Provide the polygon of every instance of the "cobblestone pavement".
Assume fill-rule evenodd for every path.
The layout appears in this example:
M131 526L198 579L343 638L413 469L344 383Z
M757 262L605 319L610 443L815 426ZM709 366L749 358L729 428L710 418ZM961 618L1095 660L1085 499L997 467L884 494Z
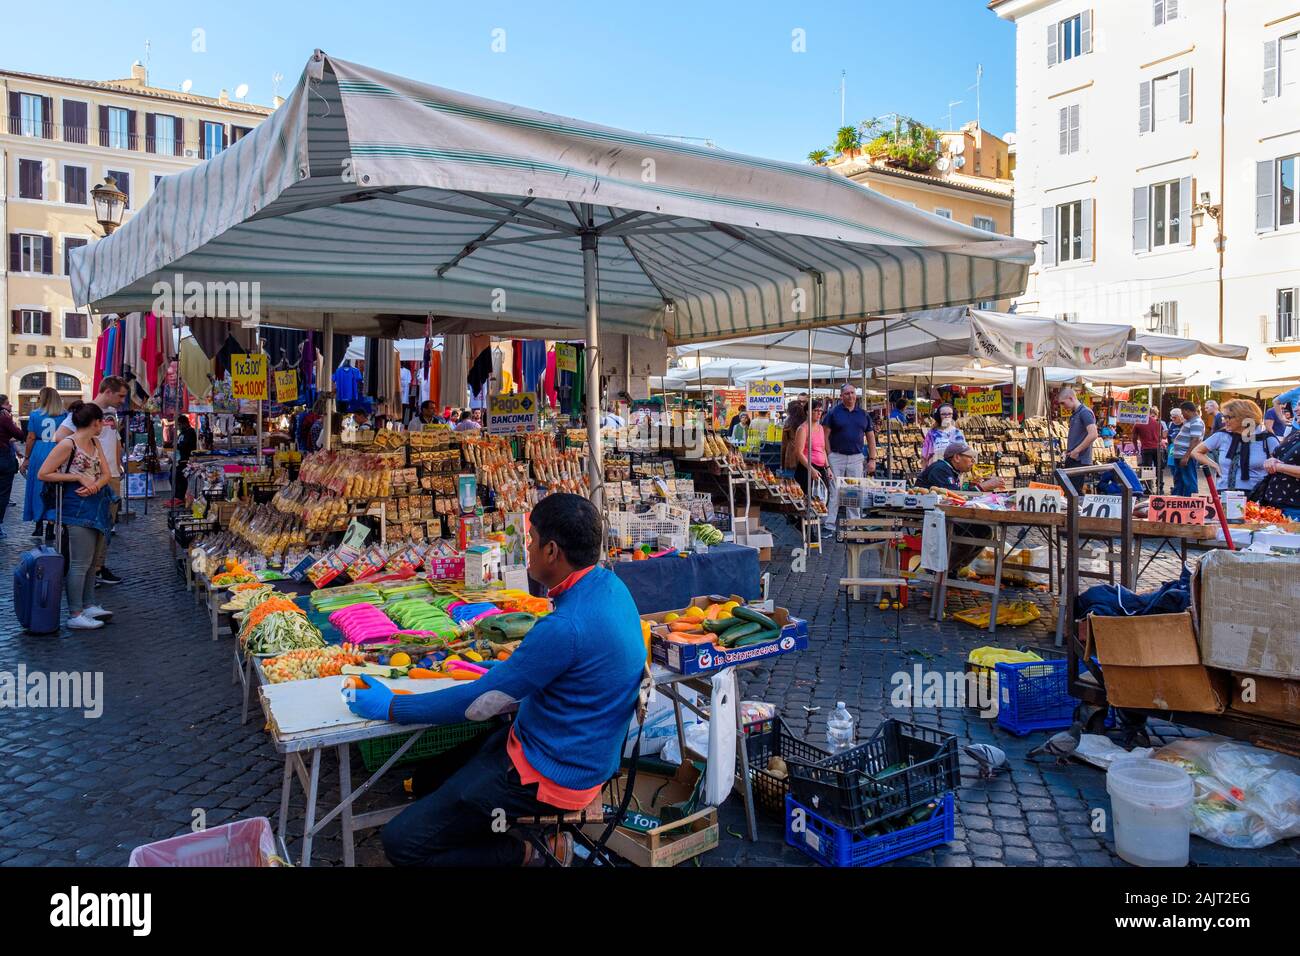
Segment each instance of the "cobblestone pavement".
M109 564L125 581L100 591L101 604L116 612L116 622L100 630L37 637L20 632L11 610L0 623L0 670L102 671L104 712L93 720L72 709L0 709L0 865L124 865L133 847L188 831L198 810L210 826L240 817L277 815L282 765L256 715L239 725L239 689L232 685L231 638L210 641L207 615L185 591L169 555L164 517L156 507L150 515L125 523L111 546ZM855 604L848 617L836 584L844 569L843 546L828 542L824 555L809 558L806 573L791 572L790 550L798 538L780 516L766 515L766 523L779 540L770 565L777 602L810 621L811 647L746 674L745 698L776 702L795 730L816 742L837 699L846 701L865 732L890 715L937 727L968 741L992 741L1010 754L1012 770L991 782L980 782L964 756L956 841L899 862L911 866L1106 865L1118 863L1109 837L1091 830L1089 808L1108 806L1102 772L1080 765L1031 764L1023 756L1043 735L1015 738L965 709L895 711L889 706L890 675L918 664L927 668L960 670L968 649L987 640L956 621L930 622L919 608L903 613L900 640L893 638L893 615ZM784 845L780 821L761 817L758 842L743 840L744 814L735 796L722 807L722 845L703 859L705 865L812 865L801 853ZM1198 864L1300 865L1298 840L1257 851L1230 851L1194 838L1191 858ZM0 552L10 567L33 542L20 518L22 489L16 487ZM1050 644L1053 619L1044 595L1031 595L1046 607L1043 621L999 632L995 644ZM360 800L360 811L403 801L398 773ZM342 861L337 827L330 825L316 842L314 860L319 866ZM358 837L358 864L382 863L377 831ZM335 762L326 756L322 769L324 807L337 795ZM302 834L301 795L295 792L289 832ZM4 608L12 608L11 577L3 575ZM1172 563L1160 560L1152 573L1169 575ZM951 607L970 599L954 595ZM361 771L354 757L354 782Z

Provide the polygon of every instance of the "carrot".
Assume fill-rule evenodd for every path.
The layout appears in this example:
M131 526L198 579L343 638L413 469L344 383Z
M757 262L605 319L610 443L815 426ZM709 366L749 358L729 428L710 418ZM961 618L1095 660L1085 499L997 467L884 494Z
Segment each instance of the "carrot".
M349 676L344 679L343 685L345 689L368 689L369 685L359 676Z
M436 678L442 676L439 672L425 668L413 667L408 670L406 676L413 679L425 679Z

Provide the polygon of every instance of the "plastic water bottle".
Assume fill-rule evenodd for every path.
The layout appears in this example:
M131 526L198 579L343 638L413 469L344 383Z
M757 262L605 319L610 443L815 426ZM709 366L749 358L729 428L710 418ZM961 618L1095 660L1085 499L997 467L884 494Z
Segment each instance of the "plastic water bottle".
M835 711L829 716L827 726L827 742L829 751L833 754L847 750L853 747L855 738L855 720L848 710L845 702L838 702Z

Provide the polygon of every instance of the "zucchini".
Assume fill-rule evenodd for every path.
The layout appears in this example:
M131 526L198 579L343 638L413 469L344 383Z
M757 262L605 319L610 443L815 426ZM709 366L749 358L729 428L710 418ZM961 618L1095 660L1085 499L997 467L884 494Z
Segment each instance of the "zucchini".
M760 624L765 629L775 629L779 630L779 626L769 617L751 608L742 605L735 607L732 611L733 617Z
M730 629L746 622L742 619L734 617L722 619L707 619L701 622L705 630L711 633L720 634Z
M737 640L762 631L762 626L754 622L742 622L741 624L728 630L717 637L717 643L725 647L733 646Z
M748 646L760 643L769 642L778 638L780 634L780 629L765 629L748 635L728 646L736 648Z

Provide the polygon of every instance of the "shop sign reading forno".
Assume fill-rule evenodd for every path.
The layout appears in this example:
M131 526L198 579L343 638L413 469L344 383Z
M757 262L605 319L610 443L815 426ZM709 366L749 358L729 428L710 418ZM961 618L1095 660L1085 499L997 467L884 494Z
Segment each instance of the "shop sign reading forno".
M492 435L513 435L538 430L538 403L536 393L530 392L515 394L490 396L488 413L487 432Z

